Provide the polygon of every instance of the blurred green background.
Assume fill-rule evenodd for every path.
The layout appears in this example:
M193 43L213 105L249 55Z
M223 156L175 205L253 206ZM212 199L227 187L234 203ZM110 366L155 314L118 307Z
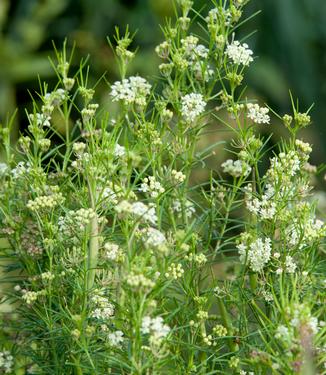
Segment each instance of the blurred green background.
M173 16L172 0L0 0L0 124L18 105L17 127L23 128L26 124L24 108L30 108L30 97L28 91L33 92L38 89L37 76L55 83L54 74L47 57L53 56L52 41L60 48L66 36L70 44L76 41L76 52L75 61L90 54L90 61L94 83L106 70L109 81L117 78L117 73L112 54L106 40L106 35L113 35L115 24L124 28L128 23L132 31L136 30L135 46L139 45L140 49L132 67L135 73L156 75L158 59L152 49L163 39L158 24L163 24L166 16ZM317 164L325 160L326 140L326 129L324 122L326 115L326 0L252 0L246 9L247 16L261 9L261 13L241 28L239 38L258 30L247 41L258 57L247 73L247 83L252 89L250 95L258 97L264 102L268 102L274 109L282 114L289 111L290 105L288 90L292 91L294 96L299 97L302 110L307 109L311 103L316 103L312 114L314 126L306 130L304 137L315 145L312 163ZM210 1L195 0L195 9L203 9L204 15L212 5ZM100 93L107 94L107 86L103 83L99 88ZM271 130L277 134L282 127L276 125Z

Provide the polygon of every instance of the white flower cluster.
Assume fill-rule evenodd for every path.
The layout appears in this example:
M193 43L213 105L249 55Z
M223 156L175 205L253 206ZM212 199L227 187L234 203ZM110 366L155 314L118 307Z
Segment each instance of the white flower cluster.
M119 203L115 208L116 212L119 214L132 214L137 217L154 225L157 223L157 216L155 211L155 207L151 206L148 206L141 202L135 202L131 203L127 201L124 200Z
M45 294L45 291L43 290L35 292L36 291L30 291L22 290L23 296L22 294L22 298L26 303L26 304L30 305L38 299L38 297Z
M318 330L319 330L318 325L318 319L315 317L311 315L311 311L310 310L306 305L302 304L295 304L292 308L288 308L288 309L287 313L291 314L291 317L290 324L293 328L300 329L300 327L305 326L309 328L312 334L317 334Z
M148 290L152 289L155 285L155 282L154 282L142 274L137 274L133 272L130 272L125 279L126 282L129 286L138 291L142 289Z
M186 200L184 203L181 201L176 199L176 200L173 201L172 206L172 210L179 215L177 216L180 217L182 216L182 212L184 209L185 215L187 218L191 218L195 213L196 212L194 204L190 200Z
M50 120L51 122L51 115L55 107L60 106L65 100L67 96L65 90L60 88L50 93L46 93L43 98L43 104L41 108L41 113L34 113L28 114L28 118L31 124L31 125L35 125L40 128L45 127L50 127L51 125Z
M83 108L81 111L82 118L84 122L88 122L89 121L94 117L97 109L98 109L99 105L96 103L91 103L86 106L88 107Z
M208 13L208 15L205 19L208 25L208 29L211 30L217 27L220 27L220 24L223 19L225 26L229 26L231 24L232 16L230 9L225 9L225 8L221 6L221 7L211 9Z
M45 272L44 272L40 274L40 276L41 280L46 282L49 281L53 280L55 277L55 275L49 271Z
M312 148L310 144L302 141L303 140L296 139L295 142L295 144L300 151L304 154L305 154L309 155L312 151Z
M163 318L161 317L151 318L150 316L146 316L142 318L141 332L144 334L150 334L150 342L154 345L159 345L164 338L166 338L170 331L170 327L168 325L164 324Z
M184 38L186 39L181 39L181 44L186 58L188 58L193 61L199 58L202 59L207 59L209 50L203 45L202 44L198 44L199 39L196 37L191 35Z
M286 256L285 264L285 268L287 273L291 273L291 274L295 273L297 266L292 257L290 256Z
M191 68L193 71L196 79L200 81L205 81L205 82L209 81L214 74L214 70L208 65L207 64L204 59L204 61L196 61L193 65L192 63Z
M123 332L119 330L116 331L108 334L108 340L111 345L115 347L119 347L123 341Z
M9 171L9 168L7 164L6 163L2 163L1 161L0 166L0 177L2 177L6 175Z
M90 222L96 215L93 209L86 209L82 208L76 211L72 210L67 213L65 217L59 217L58 222L59 229L62 233L67 235L67 236L71 235L72 230L75 229L82 231L86 229Z
M112 318L113 315L114 317L114 308L113 304L109 302L109 299L101 294L96 294L92 296L91 301L92 303L95 307L91 314L92 317L96 319L102 320L106 320Z
M268 114L269 112L269 108L265 107L261 107L257 104L249 103L247 105L248 112L247 113L247 117L257 124L269 124L270 122L270 117Z
M217 344L217 343L214 339L213 335L209 334L208 336L206 333L202 333L202 335L203 343L208 346L213 346L211 345L216 346Z
M214 73L207 63L207 59L209 54L209 49L202 44L198 44L199 40L196 36L191 35L181 40L181 47L177 49L171 54L171 46L168 42L164 42L157 46L155 50L161 58L166 59L171 55L172 62L160 64L159 69L164 76L168 76L171 75L173 68L179 69L183 71L188 68L193 73L195 79L208 81L213 74Z
M289 347L291 347L294 341L300 336L302 328L308 329L312 335L317 334L319 329L318 324L318 319L310 314L312 313L309 308L303 304L294 304L294 306L287 307L286 312L289 316L289 320L286 325L279 324L277 328L275 334L275 338L283 342Z
M155 198L157 198L160 194L164 193L165 190L160 183L160 182L157 181L154 176L150 176L145 178L144 179L139 190L140 191L145 193L149 193L150 197Z
M313 217L309 219L309 220L305 222L305 231L304 235L307 242L312 242L316 240L318 240L322 238L326 235L326 226L323 220L317 219Z
M306 165L311 149L310 145L300 140L296 140L297 150L291 150L287 152L281 152L270 160L270 167L263 178L265 185L265 191L261 194L257 193L253 193L251 185L246 188L246 206L251 213L261 220L277 219L287 223L288 227L285 232L287 245L294 247L298 246L301 249L310 243L321 239L325 233L325 228L323 222L319 221L311 212L311 208L302 199L307 196L311 189L305 173L304 165Z
M227 335L228 331L226 330L228 329L223 326L223 325L218 324L214 326L213 329L214 334L220 337L228 336Z
M47 271L29 278L29 280L34 281L41 280L45 283L46 283L53 280L55 277L55 275L49 271ZM19 286L18 284L17 289Z
M84 152L86 148L86 144L83 142L75 142L73 145L72 150L73 148L73 150L76 154L77 155L82 155Z
M50 195L40 196L38 197L33 200L29 200L26 206L26 207L32 211L37 211L43 209L51 209L63 203L64 202L64 198L62 192L58 192Z
M208 319L209 315L207 311L203 310L199 310L197 314L196 313L196 317L197 317L199 321L204 321Z
M155 51L159 57L163 59L167 59L170 53L170 43L166 41L162 42L162 43L155 47Z
M263 220L273 219L276 213L276 209L277 205L273 199L274 193L275 195L275 190L272 185L268 184L266 185L266 189L264 193L261 197L261 199L252 197L252 187L250 183L246 190L249 194L247 195L246 202L246 206L249 211L256 216Z
M106 260L113 261L119 261L123 256L122 251L118 245L114 243L110 242L106 242L103 246L104 250L104 257Z
M293 177L300 170L301 166L301 161L299 155L294 151L292 150L287 153L283 152L279 153L279 155L272 158L270 162L271 166L267 173L267 174L272 180L277 181L283 179L287 176Z
M116 185L114 185L111 181L107 181L105 186L98 189L99 197L101 204L104 208L108 208L109 205L117 205L119 201L124 195L123 190Z
M38 140L38 144L42 152L46 152L50 147L51 143L51 140L47 138L43 138Z
M77 158L71 162L71 167L77 170L82 171L83 171L83 168L87 165L85 164L90 162L92 157L90 153L86 152L82 152L77 154L76 153Z
M144 78L137 76L133 76L126 79L121 80L123 81L118 81L113 84L111 88L111 93L112 101L121 101L128 105L133 104L144 106L146 103L146 97L150 94L151 86Z
M30 173L31 169L31 167L29 163L26 163L22 161L18 163L15 168L11 170L11 172L13 179L17 179L22 177Z
M182 116L185 120L187 123L191 123L195 121L198 116L199 116L205 111L206 103L204 100L202 95L197 93L191 93L186 95L181 98L181 112Z
M33 114L29 114L28 117L31 123L34 124L34 123L39 127L49 127L51 126L50 119L51 121L51 117L49 115L42 113L37 113Z
M314 217L304 217L302 220L297 218L298 217L293 217L291 225L287 228L286 233L288 237L288 244L293 247L299 247L299 249L303 249L306 246L325 237L326 233L326 227L325 223L321 220ZM305 223L303 228L302 221Z
M244 161L243 160L239 160L233 161L235 160L227 159L221 166L223 169L224 173L227 173L234 177L248 176L251 171L251 167Z
M275 338L283 341L290 342L292 339L290 332L290 331L287 327L283 325L279 325L276 330L275 334Z
M0 369L1 373L3 373L7 374L12 373L14 363L13 359L14 359L10 352L6 350L2 351L0 351Z
M126 150L124 146L122 146L118 143L114 145L114 148L113 155L117 158L124 156L126 154Z
M238 65L249 66L249 65L253 60L253 51L249 49L249 47L246 43L240 44L240 42L238 41L233 41L232 43L228 45L225 52L228 57L228 58L232 60L234 64Z
M187 255L186 254L185 259L191 262L193 262L200 266L204 265L207 261L207 257L203 253L197 254L191 253Z
M64 101L66 98L66 90L60 88L56 90L51 92L44 95L43 100L42 112L49 115L53 112L54 108L61 105Z
M240 373L238 374L243 375L255 375L255 373L251 371L248 372L243 370L240 370Z
M142 237L142 239L147 249L155 249L163 251L165 251L167 241L164 234L155 228L149 227L150 228L146 228L141 231Z
M175 280L182 277L184 273L184 270L181 264L179 262L178 264L172 263L168 268L166 274L165 272L165 277L167 278L171 278Z
M265 266L269 261L271 257L271 244L272 242L270 238L263 239L259 238L253 242L247 241L241 242L237 245L238 251L239 249L240 261L243 263L247 261L249 267L255 272L261 272ZM241 237L245 238L246 234Z
M117 204L118 203L118 199L117 194L111 187L108 186L104 188L102 192L101 197L103 201L102 203L103 207L107 208L108 204L109 203L113 204Z
M172 170L171 173L172 181L176 184L180 184L185 181L186 177L187 176L180 171L174 170Z

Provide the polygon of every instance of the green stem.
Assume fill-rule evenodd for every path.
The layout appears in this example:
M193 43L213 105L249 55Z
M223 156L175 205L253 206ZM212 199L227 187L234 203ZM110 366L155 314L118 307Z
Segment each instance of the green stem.
M254 292L256 290L257 286L257 275L252 273L252 274L249 275L250 286L252 291Z
M229 315L225 307L223 300L220 298L218 298L218 305L219 309L222 319L223 323L226 328L228 332L228 335L231 336L233 335L233 331L232 326ZM238 346L233 341L229 340L228 339L228 344L231 351L234 352L238 350Z
M90 238L88 250L87 267L87 292L93 287L95 278L97 264L98 262L99 240L99 227L98 218L96 214L91 220L90 225ZM90 201L90 205L92 209L96 212L96 201L95 197L96 191L96 187L88 179L88 189Z
M89 244L88 257L88 263L87 286L87 291L88 291L93 287L95 278L96 269L98 261L99 239L99 234L98 219L96 215L91 221L90 225L91 227L91 236Z

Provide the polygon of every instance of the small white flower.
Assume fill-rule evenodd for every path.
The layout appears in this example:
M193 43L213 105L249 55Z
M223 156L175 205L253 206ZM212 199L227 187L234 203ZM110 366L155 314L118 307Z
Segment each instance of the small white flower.
M81 112L82 116L84 122L87 122L92 119L95 115L96 111L99 106L97 103L89 103L86 108L83 108Z
M287 327L283 325L279 325L276 330L275 337L276 338L285 341L289 341L291 336L290 335L289 329Z
M151 318L149 316L145 316L144 318L143 316L141 330L143 334L147 334L150 333L151 323Z
M146 247L148 248L152 248L159 249L166 246L166 239L163 233L156 229L150 227L150 228L143 229L141 233L144 234L144 242Z
M200 44L194 48L194 53L196 57L201 57L199 58L206 59L208 56L209 51L204 45Z
M302 140L297 139L296 138L295 143L299 150L306 154L310 154L312 152L312 148L310 144L302 141Z
M8 173L9 169L8 165L5 163L0 163L0 177L2 177L6 175Z
M22 177L30 172L31 168L29 163L26 163L22 161L18 163L15 168L11 170L12 177L15 179Z
M14 362L13 360L14 358L9 351L5 350L0 352L0 372L3 373L7 374L12 373L13 369Z
M174 183L176 184L180 184L185 181L186 177L187 176L180 171L174 170L171 171L171 176Z
M290 256L286 256L285 266L286 268L286 272L289 273L295 273L295 271L297 267L297 266L293 260L294 259Z
M188 124L196 120L196 118L200 115L205 111L206 103L203 99L203 95L195 93L191 93L186 95L181 98L181 106L182 104L181 111L182 116Z
M33 123L35 122L37 126L42 127L50 127L51 125L50 123L51 117L43 113L37 113L35 114L29 114L28 117L31 123Z
M104 256L107 260L114 261L116 261L119 257L121 255L121 251L120 247L116 244L114 243L108 242L103 245L105 251Z
M259 107L259 105L258 104L248 103L247 106L248 111L247 113L247 117L257 124L269 124L270 122L269 109L266 107Z
M196 210L194 204L194 203L189 200L186 200L183 205L183 202L179 200L174 200L172 204L172 210L178 214L178 217L182 217L182 212L184 208L185 216L190 219L196 212Z
M177 280L179 278L183 277L184 273L184 270L181 264L180 263L176 264L177 263L172 263L168 268L166 274L165 272L165 277L175 279L173 280Z
M94 305L95 307L92 312L91 316L96 319L105 320L110 319L113 315L114 317L114 307L112 303L110 303L108 298L100 294L95 294L94 296L93 294L91 301Z
M140 218L142 218L146 221L150 222L150 223L155 225L157 221L157 216L154 207L149 207L144 204L145 203L139 202L134 202L131 206L131 212L136 216Z
M123 332L119 330L108 334L108 340L112 346L119 347L120 345L123 341Z
M161 317L152 318L149 316L145 316L142 320L141 332L144 334L151 334L150 341L155 344L158 344L168 335L170 331L170 327L168 325L164 324L163 318Z
M139 191L146 193L150 193L148 194L153 198L157 198L160 194L164 193L165 189L162 186L160 182L156 180L154 176L145 177L139 189Z
M249 244L240 243L237 247L239 251L240 257L240 261L243 262L247 261L251 269L255 272L261 272L265 266L269 262L271 255L271 239L267 238L264 240L259 238L253 242Z
M155 282L148 278L142 274L137 274L133 272L130 272L125 278L126 283L131 287L137 291L142 290L149 290L153 288L155 286Z
M86 145L84 142L76 142L74 143L72 148L74 152L78 155L82 155L84 152L87 146Z
M112 186L106 186L101 193L102 205L106 208L110 203L113 204L117 204L118 202L118 195L112 188Z
M127 79L123 79L122 81L118 81L113 84L111 88L111 93L112 101L122 101L126 104L132 104L134 103L138 105L146 105L146 99L150 92L151 86L144 78L136 76L132 76Z
M125 147L118 144L116 144L114 148L114 155L115 157L119 157L124 156L126 152Z
M239 160L234 161L230 159L228 159L221 165L223 169L224 172L229 174L234 177L246 176L251 172L251 168L245 161Z
M26 207L32 211L37 211L43 209L47 209L49 210L63 203L64 199L64 197L62 193L61 192L57 192L50 195L41 196L37 197L33 200L29 200L26 205Z
M232 14L230 10L231 9L225 9L224 7L220 6L221 7L211 9L208 14L208 15L205 19L208 25L209 30L213 28L214 26L218 26L222 22L226 25L224 26L228 26L231 24L232 18Z
M261 200L257 198L253 198L249 195L253 192L249 190L247 190L248 199L247 197L246 202L246 206L249 211L260 218L264 220L269 219L273 219L276 213L276 209L277 207L275 202L272 198L275 194L275 189L269 184L267 184L265 193L262 195Z
M248 66L253 61L252 54L253 56L253 51L249 49L248 45L246 43L240 44L240 42L239 41L235 41L233 42L227 46L225 54L232 60L234 64Z

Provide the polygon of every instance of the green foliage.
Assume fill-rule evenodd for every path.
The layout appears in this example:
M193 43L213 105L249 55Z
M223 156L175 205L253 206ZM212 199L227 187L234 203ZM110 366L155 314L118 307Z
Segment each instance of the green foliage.
M215 1L210 12L193 10L191 1L179 0L175 9L176 16L162 27L164 41L154 49L162 62L158 68L159 76L152 79L130 75L130 69L136 58L133 37L128 28L109 39L120 80L109 84L109 99L97 104L97 89L107 78L95 82L90 77L92 68L84 58L75 70L73 51L55 49L55 59L51 60L57 80L54 85L41 81L39 93L33 96L33 110L27 111L28 129L13 146L10 137L13 119L0 131L7 162L0 164L1 255L6 289L3 294L3 305L12 309L2 313L2 324L0 370L5 373L67 374L311 374L324 371L325 317L324 242L326 226L320 218L319 201L312 196L312 178L323 170L309 164L310 145L298 138L298 133L311 124L310 108L303 112L291 95L292 109L290 114L281 115L249 98L244 84L245 74L254 59L249 46L237 39L238 27L246 22L242 12L247 1ZM260 128L276 127L282 122L287 135L271 148L270 137L260 135ZM208 164L212 155L227 152L230 157L219 166ZM208 179L200 182L196 173L201 167L207 171ZM226 131L231 141L210 138ZM209 132L210 144L198 148Z

